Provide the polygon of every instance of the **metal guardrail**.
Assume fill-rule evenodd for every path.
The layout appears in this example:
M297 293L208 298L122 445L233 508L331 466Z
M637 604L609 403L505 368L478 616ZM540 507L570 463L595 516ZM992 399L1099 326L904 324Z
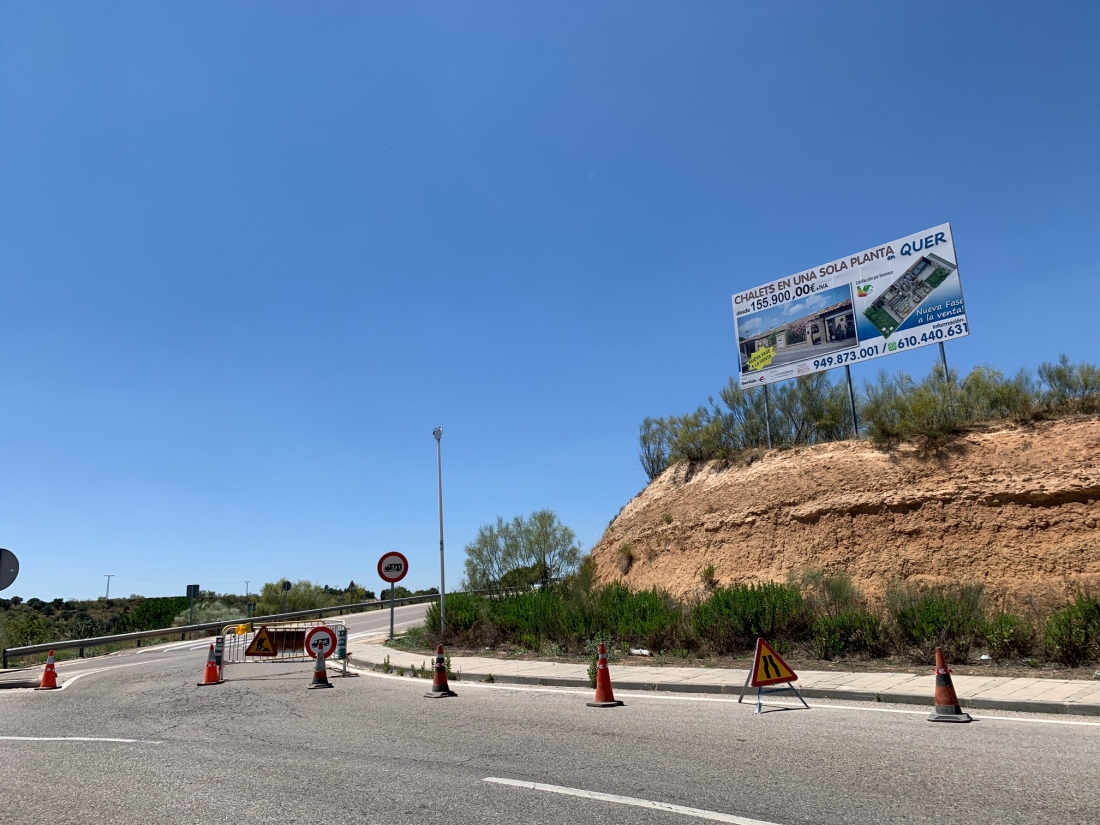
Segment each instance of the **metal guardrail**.
M224 619L214 622L80 639L75 639L3 649L2 654L2 667L6 669L10 659L61 650L79 649L82 658L85 648L89 648L134 641L140 646L143 639L168 637L180 634L181 641L186 640L188 634L221 629L229 620ZM380 600L367 603L363 602L256 617L240 617L241 621L254 623L302 619L312 617L323 618L327 615L368 612L383 609L390 604L389 600ZM439 598L438 594L397 598L393 604L407 604L433 601Z

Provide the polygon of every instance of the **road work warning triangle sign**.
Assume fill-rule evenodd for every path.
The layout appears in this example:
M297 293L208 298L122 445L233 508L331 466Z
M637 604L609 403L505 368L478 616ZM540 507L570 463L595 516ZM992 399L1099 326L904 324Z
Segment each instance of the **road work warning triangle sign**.
M761 638L758 638L750 682L752 687L760 687L797 680L797 675L770 645Z
M245 656L278 656L272 640L271 635L266 626L261 626L255 635L245 652Z

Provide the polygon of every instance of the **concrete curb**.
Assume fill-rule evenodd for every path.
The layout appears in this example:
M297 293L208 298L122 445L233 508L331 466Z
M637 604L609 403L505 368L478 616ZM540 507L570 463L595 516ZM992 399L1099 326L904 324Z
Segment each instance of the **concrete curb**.
M965 708L980 710L1085 716L1100 716L1100 704L1094 704L1024 700L969 698L959 696L960 705ZM799 687L799 692L807 698L856 701L923 706L931 709L934 705L934 697L917 694ZM739 695L744 684L690 684L613 680L614 688L626 691L643 691L729 695ZM493 684L505 684L592 689L587 679L534 677L530 676L493 674ZM381 672L382 664L368 659L361 654L356 656L355 667ZM489 673L463 672L460 682L484 682ZM755 691L750 687L746 692L746 702L751 694L755 699Z
M36 679L34 680L0 680L0 689L34 688L38 687L41 681Z

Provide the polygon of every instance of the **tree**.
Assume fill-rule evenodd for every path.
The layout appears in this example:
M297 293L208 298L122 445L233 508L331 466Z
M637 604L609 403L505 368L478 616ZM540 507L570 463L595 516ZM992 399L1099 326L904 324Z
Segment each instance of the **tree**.
M330 594L326 594L323 586L314 584L308 580L300 580L292 584L287 597L287 610L292 612L332 606L342 603L342 599ZM282 613L284 593L282 587L283 579L276 582L269 582L264 584L257 600L256 615L269 615Z
M506 587L528 586L557 579L574 571L580 562L581 548L573 531L561 522L552 510L545 509L532 513L527 519L517 516L507 523L499 516L494 524L483 525L472 542L466 546L465 578L464 587L468 589L487 589L494 590Z

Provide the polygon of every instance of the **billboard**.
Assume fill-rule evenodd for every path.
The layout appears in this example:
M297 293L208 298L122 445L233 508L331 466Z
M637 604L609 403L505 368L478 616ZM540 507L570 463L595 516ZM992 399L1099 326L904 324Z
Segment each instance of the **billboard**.
M745 389L967 336L969 332L950 223L941 225L734 295L733 312L738 348L740 386Z

